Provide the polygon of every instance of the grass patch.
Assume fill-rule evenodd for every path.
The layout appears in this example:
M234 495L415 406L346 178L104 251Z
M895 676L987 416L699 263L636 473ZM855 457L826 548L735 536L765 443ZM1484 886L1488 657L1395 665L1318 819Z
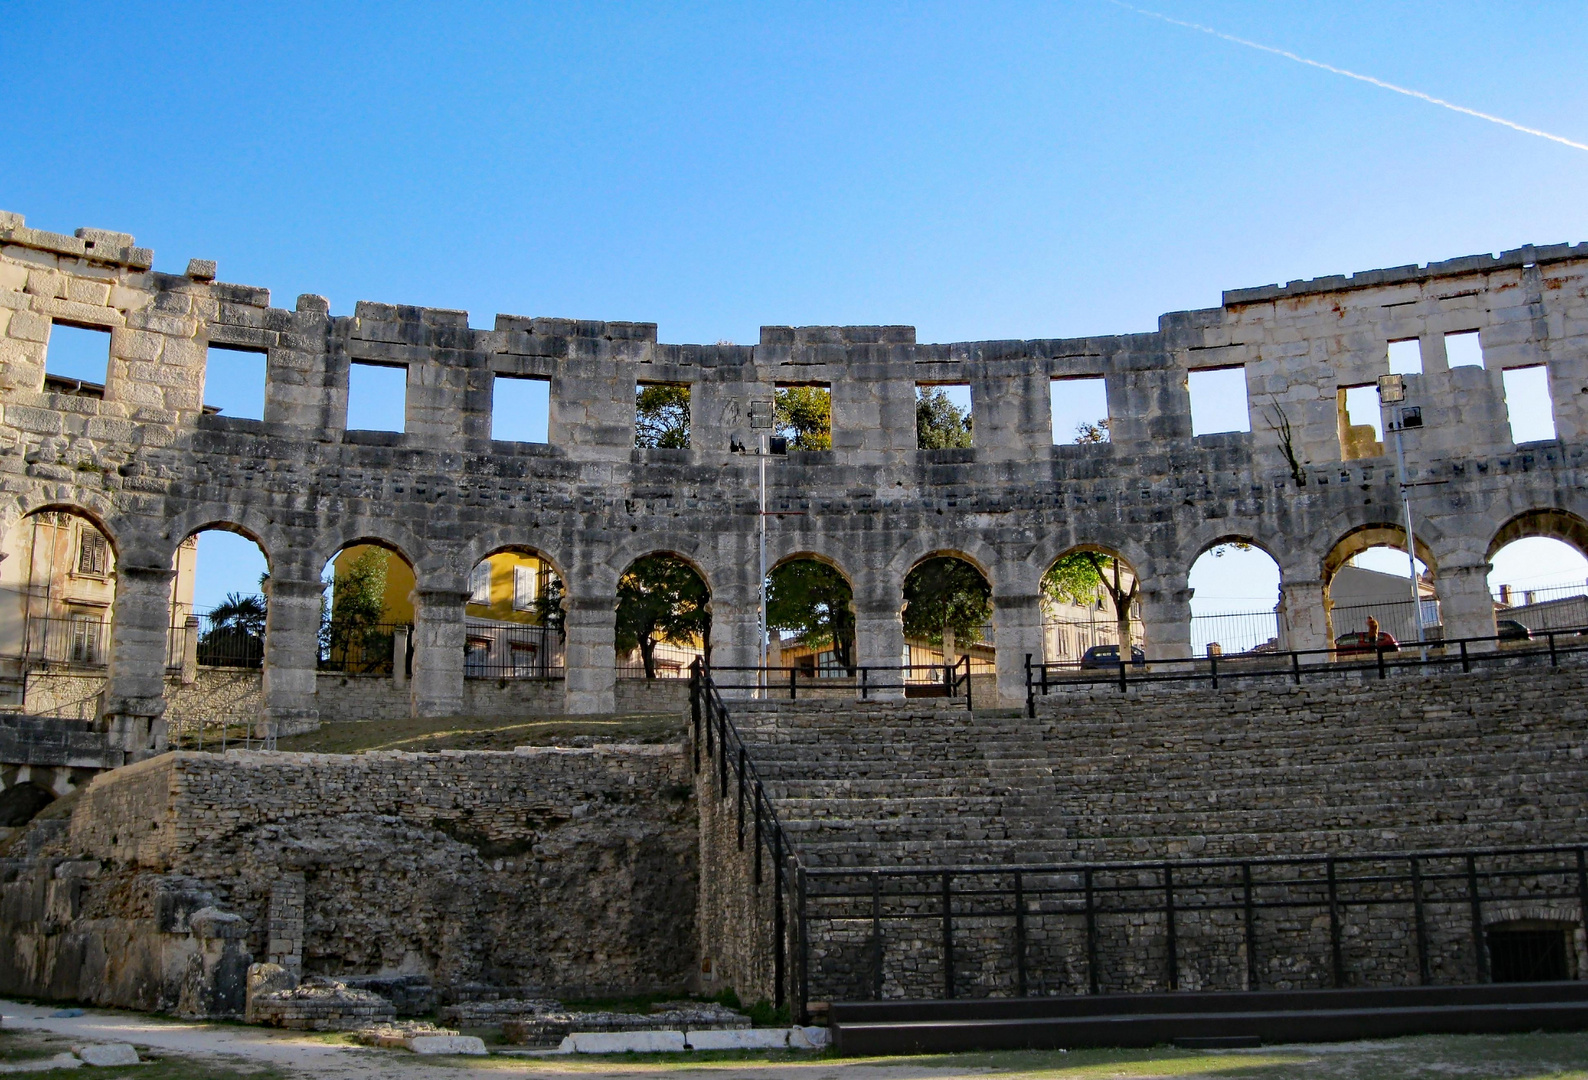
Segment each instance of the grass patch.
M629 715L585 716L557 715L527 718L479 718L475 717L411 718L377 721L350 721L326 723L316 732L279 739L278 748L284 751L348 754L370 751L509 750L519 746L554 745L594 745L604 743L663 743L680 741L685 733L683 716L672 714L637 714Z

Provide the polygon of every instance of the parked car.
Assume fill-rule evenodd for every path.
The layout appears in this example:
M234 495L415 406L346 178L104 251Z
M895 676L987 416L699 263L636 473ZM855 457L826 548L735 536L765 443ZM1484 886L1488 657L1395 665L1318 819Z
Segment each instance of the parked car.
M1500 641L1515 640L1530 640L1534 637L1531 629L1514 619L1500 619L1496 621L1497 637Z
M1374 653L1379 650L1386 652L1398 651L1399 645L1397 641L1391 634L1381 631L1375 637L1364 631L1344 633L1336 638L1334 644L1337 655L1344 655Z
M1120 661L1119 646L1115 644L1093 646L1086 651L1081 661L1081 669L1117 668ZM1141 648L1133 645L1131 649L1131 664L1138 667L1146 665L1145 654Z

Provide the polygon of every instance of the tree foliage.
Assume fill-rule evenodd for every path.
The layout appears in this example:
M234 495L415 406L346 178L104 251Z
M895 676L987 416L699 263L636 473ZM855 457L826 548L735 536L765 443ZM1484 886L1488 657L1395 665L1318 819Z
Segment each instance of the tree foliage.
M321 643L329 658L347 670L369 670L381 668L391 656L392 633L381 624L385 613L388 551L372 546L361 552L348 566L333 574L329 611L322 605Z
M1042 580L1043 594L1055 602L1087 605L1095 602L1099 595L1107 596L1113 608L1122 656L1127 656L1132 642L1131 609L1139 593L1139 580L1129 566L1113 555L1095 551L1076 551L1061 557L1048 569Z
M1074 443L1079 444L1099 444L1111 442L1110 421L1106 416L1094 422L1081 422L1076 425Z
M706 644L708 662L711 618L708 608L709 596L705 583L693 569L680 558L667 554L653 554L635 561L619 580L616 622L616 648L621 655L639 649L647 679L656 679L654 652L657 644L664 642L679 645L689 645L697 638Z
M197 662L207 666L258 666L262 661L267 609L263 595L229 592L222 603L207 612L210 625L197 641Z
M855 619L850 585L835 568L810 558L785 563L768 574L767 611L771 629L794 631L802 643L817 652L830 645L837 663L852 673L854 669L854 647Z
M831 449L831 393L826 387L794 386L776 389L774 402L777 432L789 439L791 449L806 451Z
M638 387L636 397L635 446L639 448L688 448L690 439L690 398L688 385L676 384L646 384Z
M921 638L936 646L943 643L945 629L952 630L957 643L969 645L980 639L980 630L991 617L990 586L978 570L964 560L949 555L926 560L911 571L904 581L904 631L907 637Z
M917 423L918 449L969 448L972 444L972 419L969 413L956 406L943 389L936 387L921 387L917 399Z

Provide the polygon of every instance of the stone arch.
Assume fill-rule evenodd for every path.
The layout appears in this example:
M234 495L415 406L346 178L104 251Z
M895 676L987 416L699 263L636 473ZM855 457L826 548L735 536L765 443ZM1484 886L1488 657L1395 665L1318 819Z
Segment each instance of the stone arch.
M565 620L566 580L555 562L538 547L521 541L470 545L485 550L468 566L467 593L461 608L464 627L464 677L507 679L547 678L565 668L566 625ZM522 590L527 583L531 593L527 603L523 602ZM519 572L532 570L530 576L522 577Z
M611 563L621 566L616 576L618 623L614 641L619 677L642 677L648 680L666 676L686 677L690 663L698 656L710 663L715 629L711 602L715 594L711 579L698 560L671 547L652 547L622 561L614 558ZM636 630L632 647L626 651L625 600L622 581L642 560L674 561L692 573L704 592L705 600L694 609L702 616L694 636L700 640L685 646L679 641L666 641L653 632Z
M1103 593L1098 602L1085 604L1054 601L1043 588L1041 602L1042 624L1042 655L1045 663L1078 663L1094 648L1120 647L1122 632L1128 636L1133 649L1144 649L1148 641L1142 611L1147 578L1131 555L1106 543L1088 540L1072 544L1056 554L1042 567L1040 583L1061 560L1080 553L1095 553L1122 564L1130 578L1129 596L1123 620L1117 607L1119 600L1110 588L1111 580L1105 580Z
M231 618L220 624L210 623L208 611L198 611L195 594L190 593L185 611L181 597L183 591L196 586L200 557L195 557L191 566L192 582L185 584L183 580L182 551L185 542L207 532L219 532L241 537L255 545L264 561L267 578L272 569L271 550L255 527L239 523L230 516L212 516L200 514L195 517L197 524L185 528L180 525L169 530L169 536L176 538L168 563L177 575L172 579L169 603L172 617L167 662L169 668L181 667L185 672L188 667L260 668L263 664L266 632L263 624L256 630L247 614L239 619L235 608ZM246 597L259 594L246 590L241 595Z
M768 569L769 623L777 616L770 602L776 586L775 576L781 569L800 563L813 563L835 572L850 595L842 610L830 598L827 602L827 614L829 646L827 650L816 650L796 637L786 647L781 640L781 633L769 625L769 669L797 668L813 676L835 673L821 657L830 653L832 666L851 675L855 668L856 627L855 580L836 559L816 551L802 548L780 556Z
M42 513L64 513L85 519L105 537L117 561L121 561L124 547L122 532L110 523L110 518L81 503L68 501L47 500L21 513L11 525L12 530L30 519Z
M329 653L322 653L321 666L351 674L392 674L397 664L393 650L399 634L407 635L410 661L415 647L413 635L403 627L412 627L418 621L417 595L420 585L420 569L402 546L382 536L355 531L340 542L321 566L322 582L326 571L331 570L331 581L325 585L325 594L330 603ZM402 565L395 578L392 573L395 560L387 558L377 613L373 597L363 593L348 593L348 600L358 596L358 606L349 612L338 587L344 576L335 573L336 561L346 552L363 546L386 552Z
M838 559L811 549L801 548L776 558L768 567L769 573L788 563L807 560L817 562L830 567L839 573L853 589L855 582L854 576L846 570L844 566Z
M1502 548L1520 539L1539 537L1558 540L1574 548L1581 554L1588 558L1588 521L1570 511L1551 507L1532 509L1513 516L1496 531L1490 540L1485 555L1486 560L1491 560Z
M1374 548L1388 548L1404 553L1406 549L1405 527L1397 523L1373 522L1359 525L1339 536L1323 558L1322 571L1324 611L1330 643L1336 642L1343 633L1364 632L1377 622L1381 633L1388 633L1398 641L1416 641L1417 615L1411 604L1409 583L1404 583L1404 592L1389 591L1383 598L1342 605L1336 594L1336 583L1339 573L1353 557ZM1435 540L1420 533L1416 537L1415 556L1427 569L1427 575L1437 581L1439 564ZM1433 598L1436 603L1439 599L1436 591ZM1419 610L1425 605L1419 600Z
M1282 612L1286 578L1284 565L1267 545L1247 533L1225 532L1199 543L1187 565L1187 588L1190 594L1190 637L1193 656L1239 654L1274 651L1283 648L1287 635ZM1200 606L1191 578L1216 549L1231 544L1243 545L1257 553L1271 565L1276 578L1273 599L1243 601L1240 605L1214 602L1218 611L1208 611L1209 597L1203 597Z
M459 568L466 574L481 561L494 555L510 551L518 551L531 554L545 562L568 589L570 580L567 560L554 552L549 545L541 542L542 537L524 535L524 529L509 527L496 527L484 531L465 544L458 552Z
M1322 558L1322 578L1326 584L1355 555L1375 547L1390 547L1405 552L1405 530L1401 524L1377 522L1358 525L1339 536ZM1425 564L1431 574L1437 578L1439 561L1429 537L1420 530L1416 537L1416 557Z

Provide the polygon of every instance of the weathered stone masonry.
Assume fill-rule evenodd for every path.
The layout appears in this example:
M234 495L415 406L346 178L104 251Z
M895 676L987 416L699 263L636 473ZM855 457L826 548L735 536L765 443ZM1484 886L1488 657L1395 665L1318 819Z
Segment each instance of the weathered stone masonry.
M195 261L184 276L152 271L152 254L123 234L83 229L72 237L30 230L19 215L0 216L0 527L42 507L74 508L98 521L117 548L118 589L102 717L134 756L159 744L167 593L175 547L195 530L219 525L256 537L269 557L272 581L263 698L280 729L314 723L316 638L324 561L349 541L380 540L407 555L418 573L411 709L426 716L458 712L463 699L464 603L470 566L496 548L522 544L545 554L567 585L567 708L593 712L612 708L614 583L633 558L671 550L695 563L712 589L716 662L747 663L755 656L754 464L728 452L732 436L748 437L748 405L783 383L827 383L833 394L833 450L794 454L772 470L772 507L803 512L773 523L772 557L808 553L836 563L853 581L862 663L898 663L902 577L924 555L954 551L974 561L992 582L1001 694L1021 697L1024 654L1041 654L1039 578L1054 558L1080 544L1121 552L1141 574L1147 645L1160 657L1186 654L1190 563L1212 542L1241 537L1268 549L1281 565L1290 644L1324 645L1323 578L1345 553L1396 528L1399 498L1386 457L1341 462L1337 393L1386 372L1386 341L1420 337L1426 374L1409 378L1427 425L1408 445L1414 476L1447 483L1418 489L1420 552L1437 575L1448 637L1491 631L1486 564L1498 541L1588 518L1582 469L1588 418L1588 245L1544 247L1226 293L1221 308L1164 315L1156 332L1109 337L923 345L909 327L765 327L756 346L662 345L652 324L498 316L491 330L472 329L464 312L360 302L351 316L331 316L325 299L305 294L291 311L271 306L268 290L213 281L213 265ZM52 321L110 328L111 358L104 401L44 393L43 366ZM262 349L269 355L263 421L201 415L206 344ZM345 430L348 365L359 360L407 368L407 431L397 434ZM1085 374L1105 378L1114 442L1096 447L1051 445L1049 380ZM915 449L914 398L918 382L968 382L974 395L975 449L925 452ZM1191 437L1187 371L1244 365L1252 432ZM493 375L550 379L550 445L494 443L489 436ZM689 383L694 427L689 450L633 449L633 390L639 381ZM1501 369L1547 363L1558 439L1517 448L1506 425ZM1480 330L1486 367L1448 369L1443 332ZM1282 410L1292 432L1287 449L1275 419Z
M442 996L465 994L475 985L539 996L680 992L690 986L696 955L697 826L688 764L678 745L420 754L385 752L346 756L250 752L169 754L98 776L83 792L68 822L36 822L25 847L0 862L0 985L6 992L207 1015L241 1013L241 974L249 959L281 963L306 975L413 974L429 976Z

